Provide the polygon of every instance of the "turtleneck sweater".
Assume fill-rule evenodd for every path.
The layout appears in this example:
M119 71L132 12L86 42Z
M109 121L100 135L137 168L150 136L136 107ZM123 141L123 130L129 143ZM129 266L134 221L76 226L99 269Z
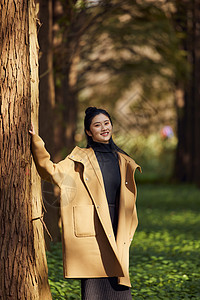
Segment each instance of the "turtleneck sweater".
M121 180L121 177L117 153L113 151L110 144L108 144L93 142L91 145L94 151L101 170L106 194L110 213L111 221L113 226L113 230L116 238L118 220L118 212ZM82 300L86 300L97 299L101 300L105 299L114 300L132 300L131 291L129 287L118 285L118 281L117 277L109 277L107 278L85 278L81 280L81 288Z
M121 177L118 159L117 153L112 150L110 142L109 144L94 142L91 145L94 151L101 170L106 194L110 213L111 221L112 223L115 236L116 236L118 219L118 209L119 203L118 205L119 198L121 181Z

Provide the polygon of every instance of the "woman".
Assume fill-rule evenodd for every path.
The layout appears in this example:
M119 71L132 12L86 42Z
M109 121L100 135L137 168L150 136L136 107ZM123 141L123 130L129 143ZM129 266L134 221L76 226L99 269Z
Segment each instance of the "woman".
M113 128L110 116L105 110L91 107L86 109L84 122L87 141L87 148L76 147L65 159L56 164L52 162L41 138L35 134L33 126L29 132L32 136L32 150L36 167L43 180L52 181L60 187L60 198L63 250L63 269L65 278L81 278L82 300L115 300L120 299L127 300L132 299L131 295L129 273L129 248L138 223L135 203L136 199L136 187L134 177L135 170L140 167L123 151L115 145L112 139L112 132Z

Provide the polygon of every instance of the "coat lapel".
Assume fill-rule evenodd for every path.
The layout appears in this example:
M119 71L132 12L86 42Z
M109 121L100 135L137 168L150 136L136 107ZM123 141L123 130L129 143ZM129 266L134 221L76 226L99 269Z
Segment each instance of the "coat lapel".
M104 185L104 183L101 171L95 154L92 148L84 149L77 147L74 149L77 150L68 157L76 161L81 162L84 166L83 178L84 182L87 187L92 199L94 204L100 221L111 246L115 253L118 259L118 251L114 234L110 216Z
M126 243L130 243L130 242L127 238L127 234L124 233L131 228L127 228L127 224L131 224L133 219L133 214L135 213L134 208L135 203L134 201L134 197L136 197L136 189L134 177L134 173L137 168L138 168L141 173L141 169L140 166L136 164L133 160L127 160L127 158L125 158L123 154L119 153L120 160L119 161L121 176L121 189L120 194L119 213L118 220L117 241L117 245L120 259L122 257L123 247ZM129 182L133 183L131 184L132 192L132 199L130 199L126 195L126 191L129 187ZM128 238L129 236L129 231L128 233Z

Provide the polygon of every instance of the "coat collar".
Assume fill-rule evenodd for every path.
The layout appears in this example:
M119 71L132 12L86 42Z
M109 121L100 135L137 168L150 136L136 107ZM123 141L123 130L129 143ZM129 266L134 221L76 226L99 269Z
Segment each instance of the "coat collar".
M91 148L81 148L77 146L76 146L68 157L73 160L78 161L84 164L86 163L87 165L88 158L94 154L94 150L90 147ZM120 158L124 159L126 162L131 164L134 168L134 169L139 168L140 172L141 171L141 167L140 166L136 164L134 160L128 156L122 153L118 152Z

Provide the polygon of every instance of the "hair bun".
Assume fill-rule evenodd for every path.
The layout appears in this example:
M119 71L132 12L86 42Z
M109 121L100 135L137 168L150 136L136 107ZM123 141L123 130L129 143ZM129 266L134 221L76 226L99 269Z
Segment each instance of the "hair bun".
M88 107L85 111L86 116L87 115L95 112L97 109L96 107Z

